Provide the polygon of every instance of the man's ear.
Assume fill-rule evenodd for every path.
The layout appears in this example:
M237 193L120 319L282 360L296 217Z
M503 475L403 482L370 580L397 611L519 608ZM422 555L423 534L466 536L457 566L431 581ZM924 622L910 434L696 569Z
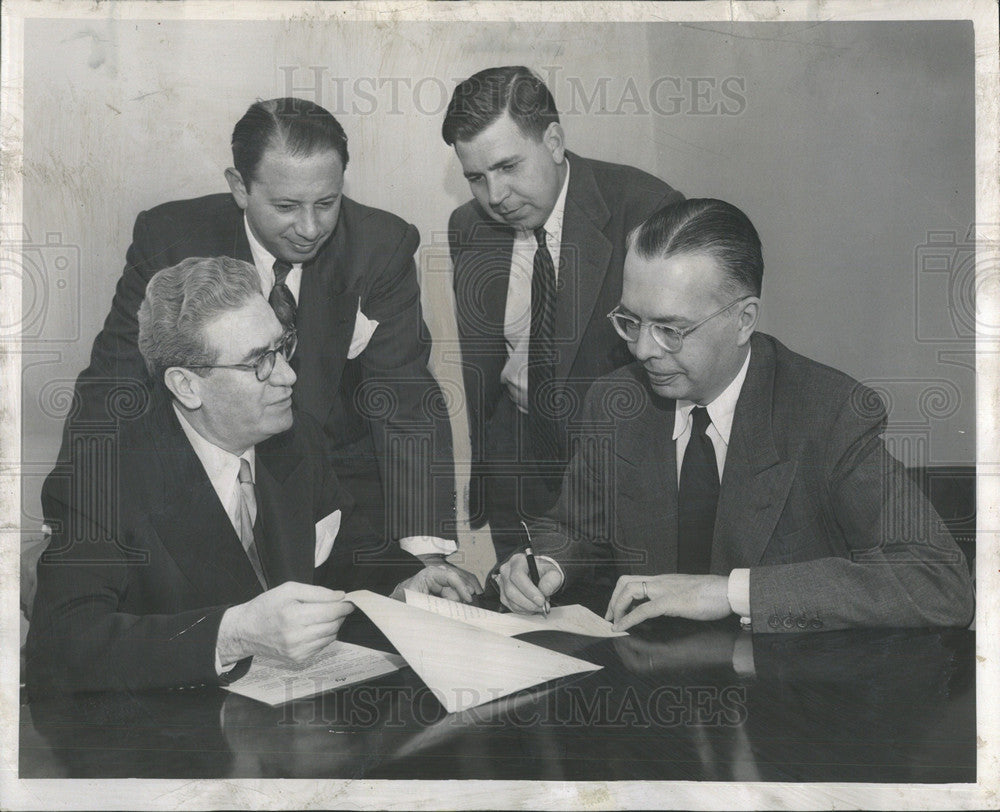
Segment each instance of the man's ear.
M542 141L552 156L554 163L559 164L563 162L565 150L564 137L564 132L558 122L553 122L548 125L542 137Z
M742 304L739 314L738 346L742 346L747 343L755 330L759 319L760 311L760 300L757 296L746 299Z
M200 407L202 403L200 389L201 379L190 370L182 367L171 367L164 371L164 382L167 388L178 402L188 410L194 410Z
M240 173L235 168L231 167L225 170L225 176L232 194L240 209L245 210L247 205L248 193L248 189Z

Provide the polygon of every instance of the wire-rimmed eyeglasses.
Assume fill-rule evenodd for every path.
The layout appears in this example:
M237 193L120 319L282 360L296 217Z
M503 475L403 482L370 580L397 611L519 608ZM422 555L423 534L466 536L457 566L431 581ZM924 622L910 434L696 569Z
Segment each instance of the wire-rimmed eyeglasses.
M654 341L667 352L675 353L680 351L685 337L710 320L724 312L740 302L753 297L748 295L735 300L707 316L697 323L686 328L681 329L657 322L645 322L630 314L621 312L616 308L607 315L616 331L622 338L631 343L638 340L643 325L648 325Z
M185 365L190 369L233 369L249 371L253 371L258 381L263 382L267 381L275 367L277 354L280 353L286 361L290 361L294 354L297 344L297 333L293 330L289 330L282 335L276 346L263 352L254 363L231 364L225 365L220 364L204 365Z

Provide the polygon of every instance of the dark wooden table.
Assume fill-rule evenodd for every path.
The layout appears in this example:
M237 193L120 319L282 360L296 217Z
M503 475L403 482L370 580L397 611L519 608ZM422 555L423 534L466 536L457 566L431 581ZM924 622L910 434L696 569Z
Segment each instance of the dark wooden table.
M392 779L692 780L964 783L976 781L974 631L876 630L787 635L750 635L727 623L703 624L661 620L648 624L632 637L606 640L542 633L524 638L602 665L601 671L544 685L460 714L448 715L409 668L374 682L273 708L216 688L137 694L96 694L25 699L20 708L20 777L302 777ZM372 643L374 632L352 619L344 628L344 638Z

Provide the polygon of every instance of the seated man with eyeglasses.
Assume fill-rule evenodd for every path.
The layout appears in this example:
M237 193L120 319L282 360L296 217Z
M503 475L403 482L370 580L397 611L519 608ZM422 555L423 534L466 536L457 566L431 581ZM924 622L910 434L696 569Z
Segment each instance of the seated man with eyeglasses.
M387 551L336 482L321 427L306 414L293 414L291 397L296 375L288 363L296 347L296 333L285 330L261 292L260 277L252 265L234 258L188 259L155 274L139 310L139 350L157 385L149 411L74 455L74 466L54 478L45 514L55 519L52 541L38 564L38 585L26 651L27 684L31 690L134 690L224 683L245 673L253 654L265 654L300 663L332 642L353 606L344 600L346 590L365 588L386 592L403 587L468 601L473 595L454 569L382 561Z
M773 337L757 332L763 267L759 236L744 213L724 201L695 198L661 209L633 231L628 240L621 303L608 315L636 362L597 381L588 393L575 449L550 526L531 529L539 579L535 585L524 553L509 557L496 574L503 602L518 612L539 612L559 589L593 578L595 568L611 568L618 578L605 613L620 631L657 615L716 621L736 614L757 632L824 630L858 626L965 626L972 620L974 597L966 561L935 511L880 438L888 416L879 395L846 375L791 351Z

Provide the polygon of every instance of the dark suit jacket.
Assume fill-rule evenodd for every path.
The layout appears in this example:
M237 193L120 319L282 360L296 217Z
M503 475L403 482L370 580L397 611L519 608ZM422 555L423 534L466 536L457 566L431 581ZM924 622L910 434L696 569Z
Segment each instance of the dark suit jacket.
M109 437L110 450L76 456L77 470L52 479L48 508L54 535L38 566L38 585L28 639L26 663L29 687L34 689L125 690L221 682L215 671L214 651L219 624L226 608L249 600L263 592L236 532L165 395L158 391L148 412ZM347 590L364 587L386 592L420 566L382 566L370 553L379 546L367 525L354 520L350 495L342 491L322 449L325 439L320 428L308 415L298 414L293 428L256 446L256 486L261 560L270 588L291 580ZM320 570L314 570L315 523L339 508L345 514L330 557Z
M418 230L392 214L343 199L336 230L314 259L303 268L296 324L300 340L294 363L299 377L293 393L296 407L316 418L330 438L339 472L355 466L356 444L370 433L384 491L392 482L392 537L429 534L454 538L454 478L450 426L440 389L426 367L431 345L421 314L420 295L413 257L419 242ZM229 256L253 263L242 212L228 193L167 203L138 215L132 243L105 326L94 342L90 365L77 380L75 404L59 458L66 459L69 427L85 427L88 422L115 422L142 412L151 385L137 346L137 312L149 280L156 271L192 256ZM380 322L368 346L357 359L347 361L359 303L365 315Z
M735 568L750 568L750 601L755 631L789 631L857 626L966 626L972 618L973 594L966 562L932 507L884 445L885 407L877 394L840 372L793 353L773 338L760 333L753 335L749 370L736 408L723 475L711 556L711 573L728 574ZM610 562L617 574L659 574L677 571L677 467L672 434L675 402L653 394L641 365L632 364L595 383L588 396L574 458L566 473L557 511L558 531L537 534L534 549L551 555L563 564L568 583L591 571L592 564Z
M568 421L576 414L591 381L629 362L631 357L605 316L620 300L626 235L660 207L683 199L681 194L657 178L632 167L591 160L569 153L570 177L565 206L553 337L559 354L555 378L565 387ZM511 228L492 219L473 199L454 211L449 222L449 237L454 273L457 319L463 358L463 371L472 447L473 479L470 487L472 520L482 522L477 475L483 471L489 421L504 394L500 376L508 355L503 330L514 233Z

